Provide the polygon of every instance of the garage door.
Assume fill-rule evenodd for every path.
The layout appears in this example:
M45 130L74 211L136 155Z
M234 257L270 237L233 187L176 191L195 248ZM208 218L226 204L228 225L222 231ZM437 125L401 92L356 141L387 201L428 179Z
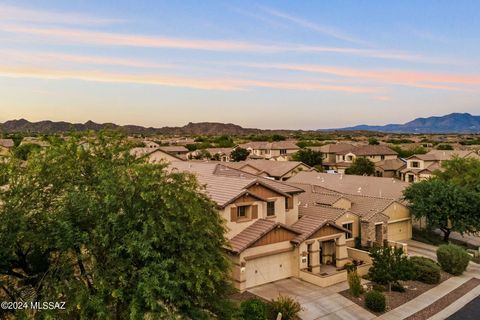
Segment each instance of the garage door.
M388 239L392 241L396 241L405 240L411 239L411 220L406 220L404 221L396 222L388 224Z
M246 287L249 288L274 281L286 278L291 277L293 272L292 265L292 257L293 251L255 259L248 260L246 264Z

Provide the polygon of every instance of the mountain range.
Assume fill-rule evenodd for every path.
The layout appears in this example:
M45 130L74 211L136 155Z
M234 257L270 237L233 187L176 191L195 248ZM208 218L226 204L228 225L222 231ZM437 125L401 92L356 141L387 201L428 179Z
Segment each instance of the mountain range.
M468 113L452 113L444 116L435 116L424 118L417 118L409 122L402 124L389 124L382 126L360 125L350 127L333 129L331 130L344 131L372 131L394 133L480 133L480 116L474 116Z
M56 122L47 120L38 122L31 122L24 119L18 120L10 120L0 124L0 132L11 133L21 132L27 133L47 134L74 131L83 131L92 130L97 131L108 128L113 129L119 129L128 134L142 134L149 135L153 134L178 135L220 135L224 134L229 135L268 134L287 134L300 131L302 130L266 130L251 128L244 128L238 125L227 123L206 122L194 123L191 122L184 126L180 127L164 127L158 128L133 125L126 125L122 126L112 123L105 123L101 124L90 121L83 123L71 123L62 121ZM443 116L434 116L426 118L418 118L404 124L389 124L382 126L359 125L352 127L332 129L320 129L317 131L372 131L392 133L480 133L480 116L474 116L468 113L454 113Z

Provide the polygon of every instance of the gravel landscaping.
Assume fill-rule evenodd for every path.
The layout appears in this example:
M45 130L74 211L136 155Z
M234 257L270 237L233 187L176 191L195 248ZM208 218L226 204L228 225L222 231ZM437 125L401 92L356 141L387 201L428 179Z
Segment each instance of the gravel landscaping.
M385 294L387 306L385 312L387 312L398 307L403 304L415 298L425 292L437 286L439 284L427 284L417 281L402 281L402 284L406 290L404 292L384 291L383 293ZM360 297L355 297L351 295L348 289L339 293L365 309L364 298L365 293L359 296ZM442 271L441 274L440 283L441 283L451 277L451 275L447 273ZM376 313L368 310L378 316L384 313Z

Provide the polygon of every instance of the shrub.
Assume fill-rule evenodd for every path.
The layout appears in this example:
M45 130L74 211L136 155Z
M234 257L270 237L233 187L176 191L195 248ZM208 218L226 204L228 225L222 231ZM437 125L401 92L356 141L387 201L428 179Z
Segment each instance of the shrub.
M404 292L406 291L405 288L399 283L397 282L392 284L391 289L393 291L400 292Z
M356 270L352 270L354 271L349 271L347 276L348 280L349 287L350 293L355 297L357 297L364 292L361 284L361 280Z
M456 245L450 244L440 246L437 251L437 259L442 269L443 270L453 275L461 275L466 269L470 260L469 254L462 248Z
M302 309L300 305L297 301L290 297L286 296L280 296L271 302L270 308L271 318L275 319L279 313L283 314L282 315L282 320L294 320Z
M374 290L373 290L366 293L365 298L365 306L369 309L375 312L381 312L385 311L386 305L386 300L384 294L378 291Z
M373 290L380 292L384 292L386 289L384 285L377 284L373 284L372 287Z
M258 299L250 299L241 303L241 319L246 320L265 320L266 318L266 304L260 300Z
M424 257L415 256L410 258L410 260L414 267L415 275L415 279L424 283L431 284L436 284L440 282L440 272L441 268L434 260Z

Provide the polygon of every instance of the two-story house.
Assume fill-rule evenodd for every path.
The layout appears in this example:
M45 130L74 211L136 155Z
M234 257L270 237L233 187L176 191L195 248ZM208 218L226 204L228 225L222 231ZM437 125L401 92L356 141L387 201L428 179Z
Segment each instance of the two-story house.
M400 171L400 177L402 181L411 182L418 182L430 178L435 170L441 170L443 161L451 160L455 157L464 158L471 158L480 159L480 155L474 151L456 150L432 150L425 154L414 155L406 159L406 167Z
M226 249L232 261L232 281L240 291L262 284L290 277L296 277L321 286L326 286L347 280L346 271L341 268L350 260L345 238L351 231L337 224L327 216L316 215L299 217L299 196L305 191L301 188L278 181L258 176L229 167L217 162L171 162L170 169L194 174L208 197L216 203L219 212L226 224L226 236L231 244Z
M285 161L290 160L292 154L296 152L301 149L296 145L296 141L287 140L285 141L277 141L271 142L265 141L257 141L241 144L240 143L239 147L246 149L250 152L250 157L255 158L261 158L270 160Z
M350 236L346 233L348 246L355 246L355 237L364 245L382 244L384 240L397 241L410 239L412 235L412 222L411 215L403 200L403 191L409 184L395 179L389 178L308 172L301 172L287 182L306 191L300 195L299 216L328 216L337 224L351 231Z

